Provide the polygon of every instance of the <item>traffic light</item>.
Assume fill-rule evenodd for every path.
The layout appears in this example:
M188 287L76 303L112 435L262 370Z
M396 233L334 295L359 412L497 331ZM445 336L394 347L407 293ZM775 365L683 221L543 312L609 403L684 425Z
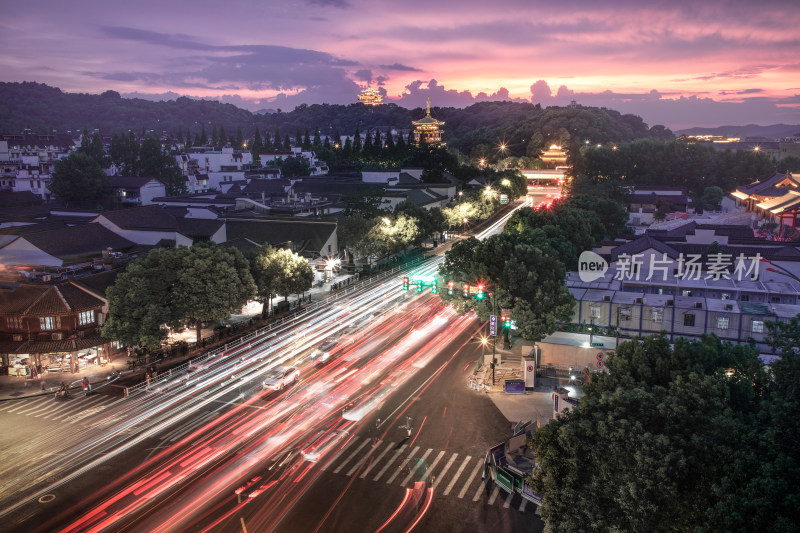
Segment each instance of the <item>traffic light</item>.
M501 318L502 325L505 329L509 329L511 326L511 320L510 316L503 315Z
M483 300L485 296L484 292L484 285L478 283L477 287L478 293L477 291L476 298L478 300Z
M431 286L431 293L433 294L437 294L438 292L438 282L436 281L434 281Z
M409 281L410 283L409 277L405 276L407 277L403 277L403 290L408 290L409 288Z
M423 286L422 281L418 281L417 284L417 292L419 293L423 291Z
M454 285L455 285L454 281L449 281L448 284L448 295L453 295L454 291Z
M462 293L465 298L469 296L469 289L470 287L468 283L464 283L462 287Z

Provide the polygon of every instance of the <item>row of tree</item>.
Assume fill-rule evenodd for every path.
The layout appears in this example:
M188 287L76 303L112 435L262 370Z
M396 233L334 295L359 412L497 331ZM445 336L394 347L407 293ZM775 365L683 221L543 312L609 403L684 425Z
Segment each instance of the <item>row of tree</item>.
M103 327L103 335L129 346L156 348L167 336L170 329L182 330L186 325L195 326L199 344L203 323L228 319L231 313L245 305L248 300L257 298L264 303L264 315L268 314L268 303L278 295L299 294L311 288L314 276L308 261L289 250L265 246L255 249L247 258L237 249L209 243L201 243L188 248L152 250L146 257L132 261L107 290L109 309L108 317Z
M532 482L543 498L541 514L549 531L797 531L800 515L797 503L800 474L800 398L798 386L800 375L800 326L796 318L779 333L784 347L782 357L767 370L753 347L722 342L712 334L698 340L676 339L673 346L665 333L623 343L607 361L608 373L594 374L578 407L539 429L531 436L539 467L534 473Z
M594 184L645 185L657 184L684 188L697 197L701 196L707 187L716 186L725 191L731 191L740 185L772 176L780 165L771 157L761 151L719 151L708 145L679 140L672 140L664 142L650 139L641 139L631 142L597 147L593 145L574 146L569 150L573 176L587 179Z
M518 172L511 171L499 172L487 171L490 179L486 188L473 188L462 192L447 207L426 209L409 200L399 203L392 211L381 207L382 196L378 191L346 197L345 222L339 233L340 243L357 259L365 259L385 257L421 244L429 238L448 230L463 228L466 224L474 224L484 220L501 207L500 194L512 199L525 194L528 181Z
M453 281L459 286L464 283L484 286L491 295L488 299L463 298L460 293L449 295L443 291L440 295L462 312L474 309L482 320L487 320L489 315L500 309L510 309L520 335L525 339L539 340L556 330L558 324L571 319L575 301L563 283L567 268L575 269L581 251L591 249L599 240L626 232L627 211L613 199L587 195L573 195L553 202L549 207L518 210L509 220L503 232L482 241L472 238L456 243L446 255L440 273L444 280Z

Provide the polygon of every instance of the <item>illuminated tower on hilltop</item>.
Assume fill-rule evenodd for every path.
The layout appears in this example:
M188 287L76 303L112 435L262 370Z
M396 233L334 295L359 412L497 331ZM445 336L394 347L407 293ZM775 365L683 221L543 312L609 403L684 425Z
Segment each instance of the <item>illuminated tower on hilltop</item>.
M417 121L411 121L415 128L414 133L416 141L419 145L423 141L430 145L443 145L441 138L442 133L441 128L446 122L435 119L431 116L430 107L430 99L427 98L426 116Z
M382 95L376 90L372 88L367 88L361 92L358 96L359 101L364 105L375 106L382 104Z

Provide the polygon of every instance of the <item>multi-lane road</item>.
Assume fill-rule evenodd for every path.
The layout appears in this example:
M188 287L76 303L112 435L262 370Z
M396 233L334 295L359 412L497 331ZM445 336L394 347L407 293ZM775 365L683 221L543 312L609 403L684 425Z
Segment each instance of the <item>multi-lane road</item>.
M188 372L126 399L101 394L56 404L48 397L0 405L0 424L15 428L11 437L1 437L6 460L0 464L0 523L8 531L401 531L413 526L415 531L534 531L541 528L534 506L482 482L483 460L488 448L507 437L511 427L487 396L468 389L466 381L481 348L474 338L479 323L472 315L458 316L428 292L403 291L400 274L352 293L212 359ZM301 378L277 391L263 388L264 377L276 368L297 367ZM434 275L441 258L434 258L415 267L413 275ZM324 362L317 348L325 342L329 356ZM404 427L409 416L412 422L410 432Z

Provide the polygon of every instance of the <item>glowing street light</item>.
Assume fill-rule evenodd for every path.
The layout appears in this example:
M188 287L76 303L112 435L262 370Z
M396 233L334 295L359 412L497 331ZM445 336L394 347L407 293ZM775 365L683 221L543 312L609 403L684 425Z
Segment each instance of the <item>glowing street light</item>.
M510 180L509 180L506 178L505 178L500 182L505 186L509 186L510 184Z
M391 222L388 218L384 217L383 216L382 221L388 226L392 225L391 224Z

